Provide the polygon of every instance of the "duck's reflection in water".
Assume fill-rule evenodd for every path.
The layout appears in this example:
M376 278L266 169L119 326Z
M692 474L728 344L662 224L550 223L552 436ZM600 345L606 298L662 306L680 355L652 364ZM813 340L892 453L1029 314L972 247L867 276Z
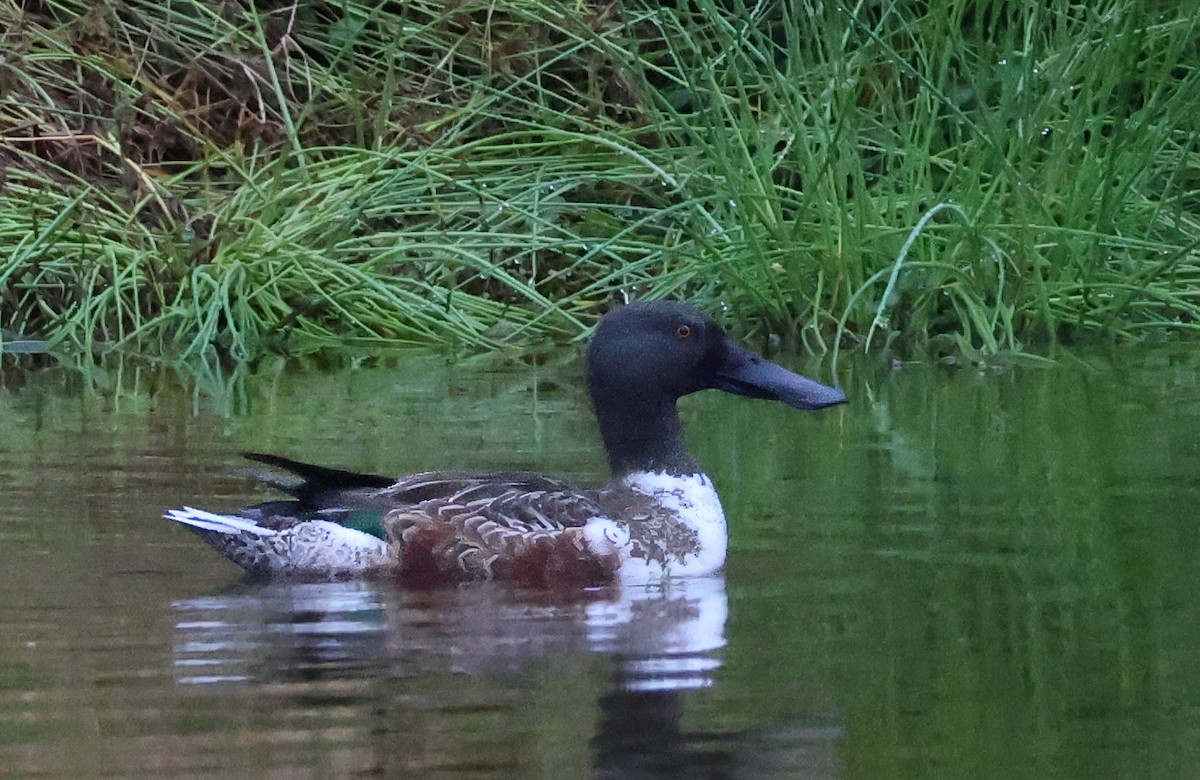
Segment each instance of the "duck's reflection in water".
M686 692L715 686L728 612L723 578L713 577L674 581L655 587L616 587L568 594L525 590L489 583L424 591L404 591L366 582L241 586L226 594L178 601L174 665L177 682L197 692L249 694L269 698L276 723L291 721L327 731L334 725L371 757L360 756L366 769L449 769L460 765L469 749L473 768L524 766L532 749L565 764L582 763L593 771L629 765L628 750L663 753L653 763L697 767L685 754L695 744L681 730ZM714 758L711 744L704 750L705 764ZM405 740L392 744L388 735L405 734Z
M529 672L537 661L597 654L618 659L625 687L635 690L677 690L710 686L724 640L727 605L723 579L707 576L646 587L615 587L566 593L524 590L489 582L427 591L399 591L368 582L284 583L239 586L228 593L176 602L175 677L180 684L337 679L370 674L409 677L419 674Z

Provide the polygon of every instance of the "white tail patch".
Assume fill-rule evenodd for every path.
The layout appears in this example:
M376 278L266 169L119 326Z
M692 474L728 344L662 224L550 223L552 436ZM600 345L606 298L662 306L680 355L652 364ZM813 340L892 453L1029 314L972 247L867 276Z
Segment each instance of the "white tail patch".
M182 524L209 531L230 535L242 533L247 533L258 536L265 536L278 533L243 517L227 515L221 515L190 507L185 507L181 509L172 509L163 514L165 518Z
M220 553L246 570L256 574L323 578L360 575L394 566L396 562L386 542L374 536L330 522L317 520L297 523L281 530L273 530L243 516L218 514L191 507L166 511L163 517L201 532L204 539Z

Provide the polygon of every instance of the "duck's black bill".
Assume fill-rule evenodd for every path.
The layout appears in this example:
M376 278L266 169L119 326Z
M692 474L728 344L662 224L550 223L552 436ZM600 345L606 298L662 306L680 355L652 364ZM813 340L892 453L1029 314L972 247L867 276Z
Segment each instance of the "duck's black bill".
M813 410L844 403L847 399L845 393L839 389L827 386L790 371L751 352L730 343L726 359L721 367L717 370L713 386L723 391L742 396L780 401L798 409Z

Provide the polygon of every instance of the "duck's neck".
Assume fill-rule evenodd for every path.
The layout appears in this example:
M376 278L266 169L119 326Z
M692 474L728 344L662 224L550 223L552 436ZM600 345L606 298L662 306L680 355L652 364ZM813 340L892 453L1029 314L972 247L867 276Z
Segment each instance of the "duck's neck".
M592 400L600 430L608 455L609 464L614 478L619 479L633 472L662 472L680 475L698 473L700 469L687 450L683 438L682 427L673 398L626 398L615 400Z

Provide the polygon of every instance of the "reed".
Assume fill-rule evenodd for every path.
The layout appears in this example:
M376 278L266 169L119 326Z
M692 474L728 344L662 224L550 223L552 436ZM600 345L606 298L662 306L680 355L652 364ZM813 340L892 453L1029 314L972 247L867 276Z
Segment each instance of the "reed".
M580 337L613 300L634 296L685 296L718 311L744 334L821 352L837 346L971 361L1040 349L1056 340L1171 338L1200 328L1200 16L1143 0L1029 4L897 1L871 5L695 0L687 5L514 2L281 4L203 0L3 2L0 12L0 326L82 351L134 350L175 357L211 350L243 359L266 350L305 351L352 342L457 344L474 347Z

